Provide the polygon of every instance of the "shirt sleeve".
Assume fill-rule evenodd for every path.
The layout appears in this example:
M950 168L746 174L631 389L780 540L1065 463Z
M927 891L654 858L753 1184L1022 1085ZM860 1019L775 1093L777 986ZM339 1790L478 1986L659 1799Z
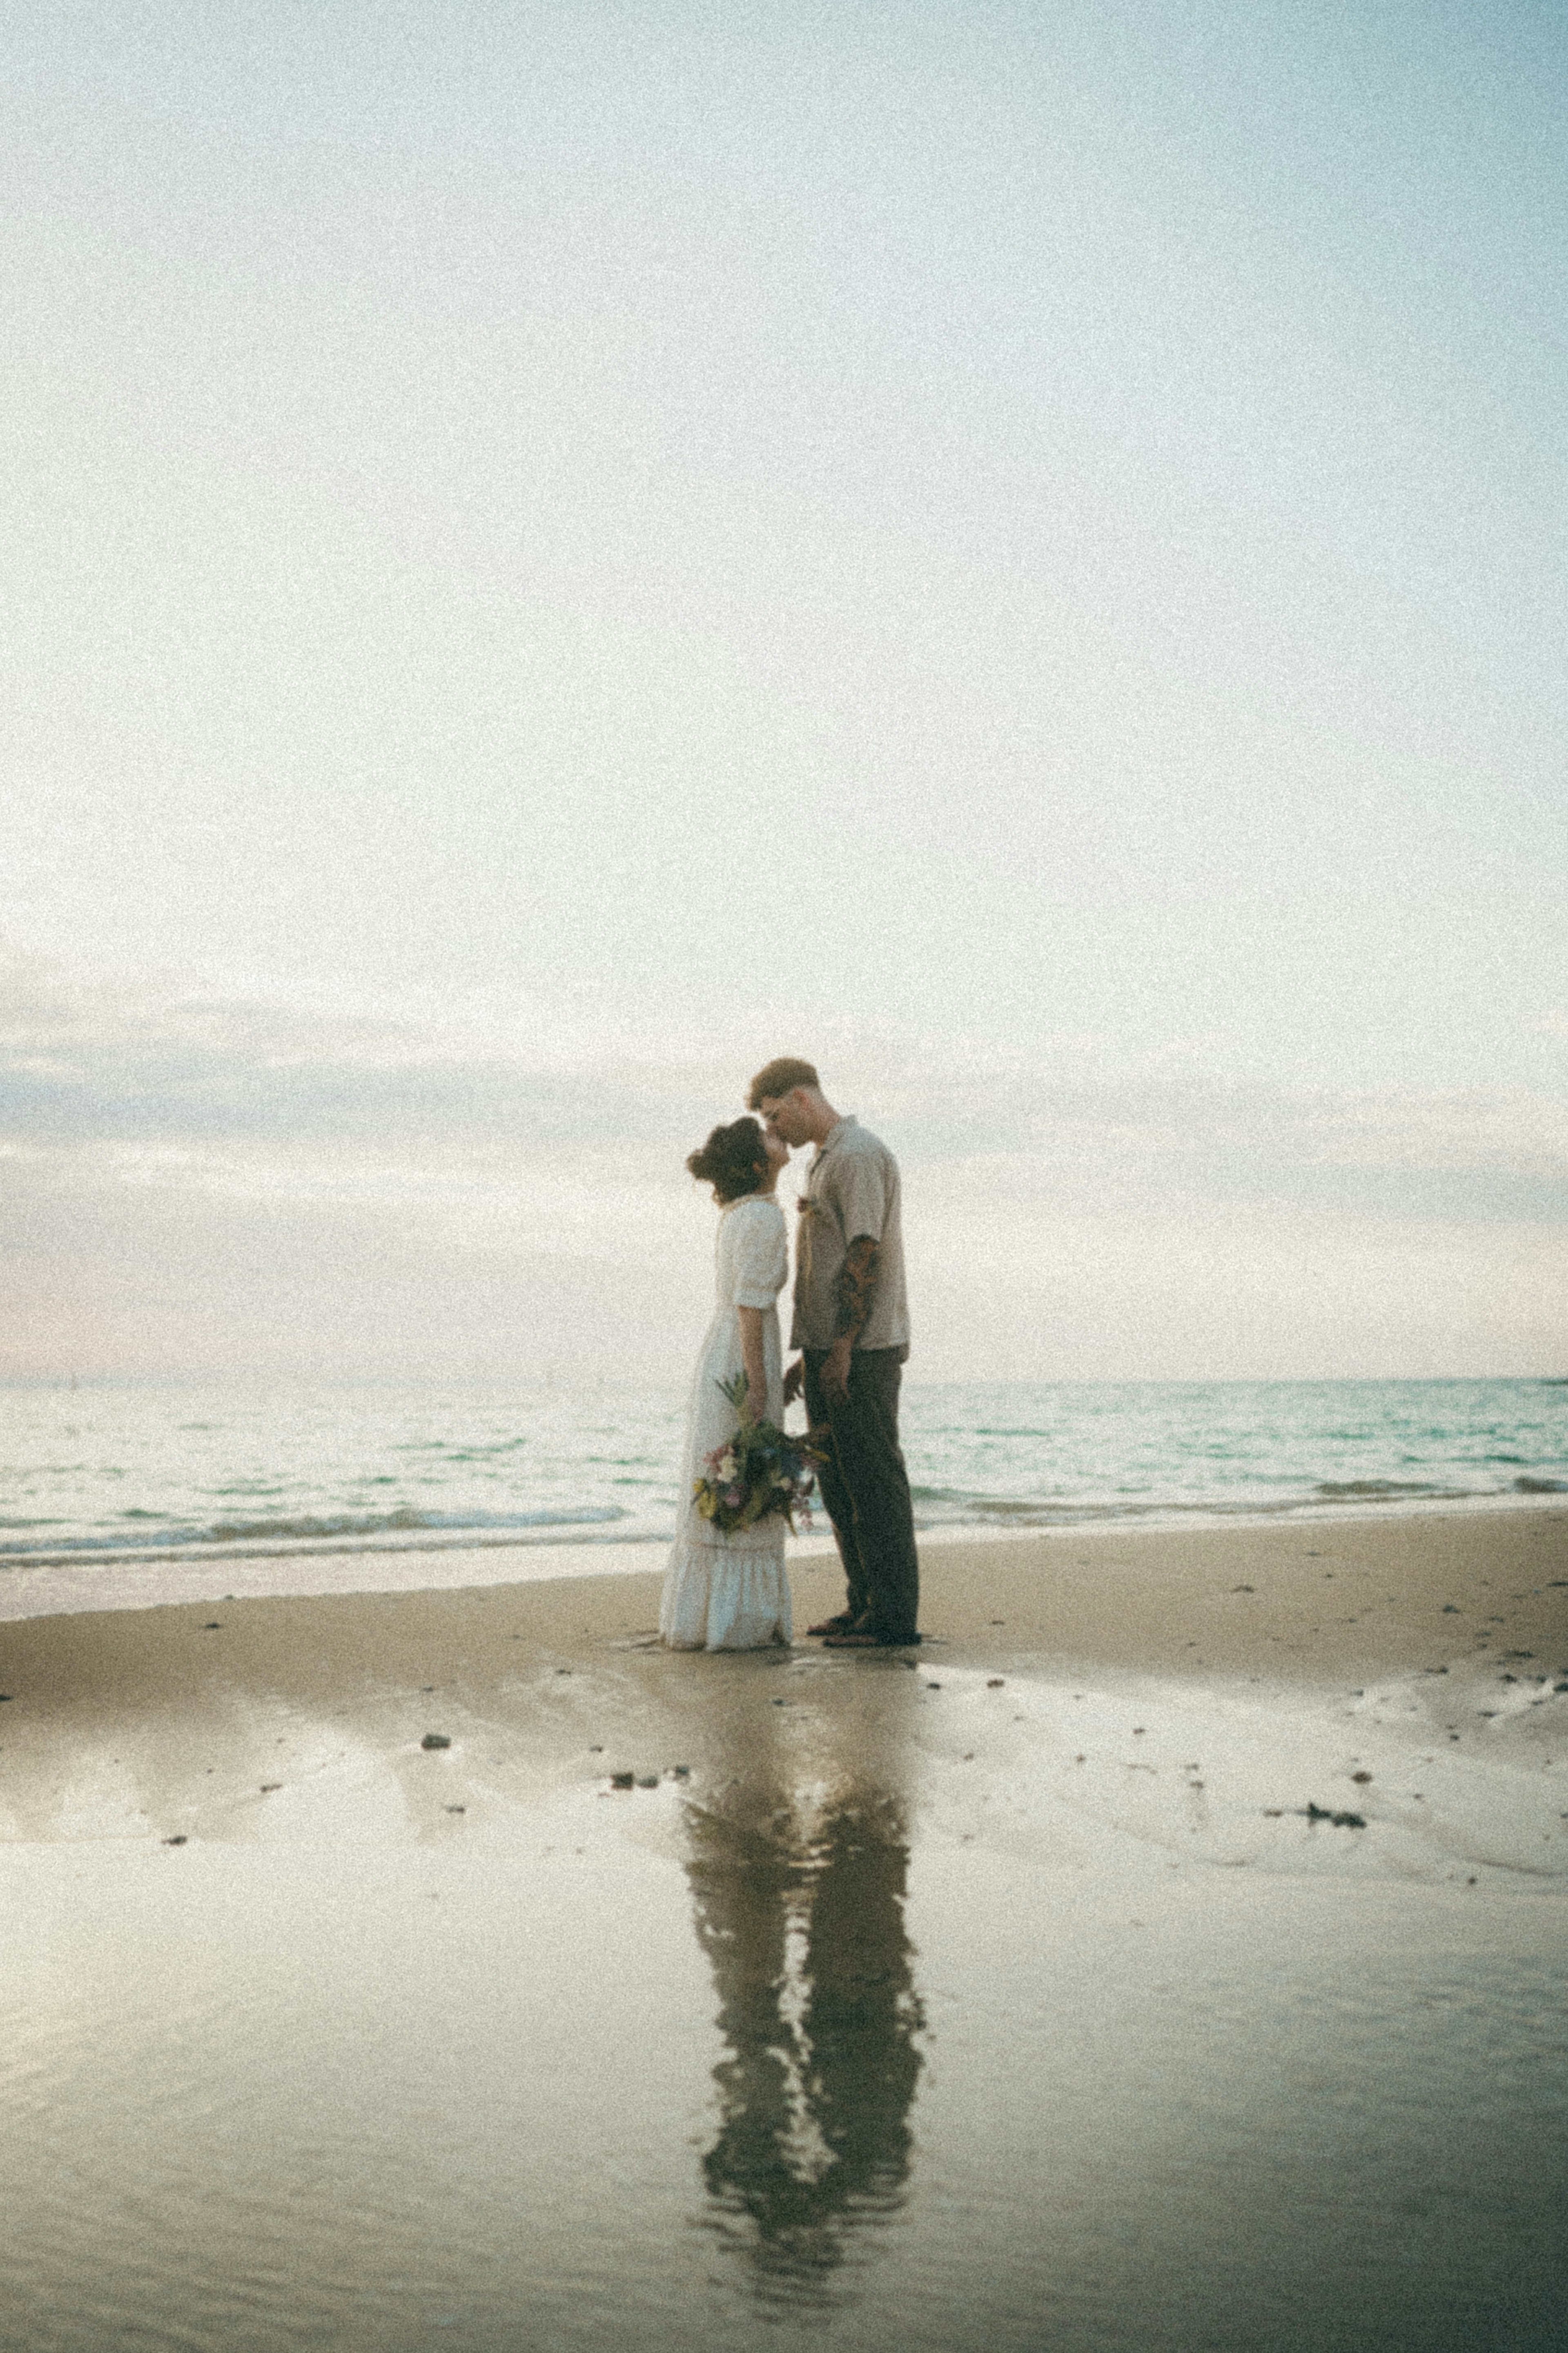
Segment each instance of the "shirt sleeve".
M871 1155L845 1155L835 1172L835 1187L845 1247L862 1235L880 1242L888 1213L888 1188L879 1161Z
M773 1306L787 1275L787 1247L784 1219L776 1204L765 1202L735 1213L744 1220L738 1239L734 1304L765 1311Z

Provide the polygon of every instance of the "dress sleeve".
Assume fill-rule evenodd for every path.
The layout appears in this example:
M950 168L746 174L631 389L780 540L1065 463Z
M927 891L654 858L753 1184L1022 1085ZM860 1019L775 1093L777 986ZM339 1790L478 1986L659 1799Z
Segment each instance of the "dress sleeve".
M734 1304L765 1311L773 1305L787 1276L787 1246L784 1216L774 1202L763 1202L736 1213L744 1220L738 1238Z

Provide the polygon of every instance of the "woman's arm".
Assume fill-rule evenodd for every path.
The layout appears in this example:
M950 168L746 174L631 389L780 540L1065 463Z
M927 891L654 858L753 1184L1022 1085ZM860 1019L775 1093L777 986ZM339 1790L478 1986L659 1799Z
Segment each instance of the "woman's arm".
M748 1384L743 1411L743 1418L753 1420L764 1419L767 1409L767 1389L763 1335L764 1311L741 1304L737 1309L743 1363Z

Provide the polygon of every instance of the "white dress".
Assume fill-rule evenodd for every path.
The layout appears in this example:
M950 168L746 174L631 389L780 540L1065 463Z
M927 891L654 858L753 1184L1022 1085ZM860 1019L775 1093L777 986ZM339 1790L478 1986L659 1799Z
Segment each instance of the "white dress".
M746 1529L725 1534L696 1512L692 1482L706 1472L706 1457L733 1433L739 1418L718 1384L731 1381L743 1368L738 1306L762 1309L766 1387L765 1418L783 1425L782 1353L776 1299L788 1273L786 1232L784 1213L772 1198L752 1194L727 1206L721 1213L716 1246L716 1312L706 1336L690 1390L679 1477L679 1518L662 1594L659 1631L669 1648L718 1651L791 1642L791 1604L784 1566L785 1522L775 1514Z

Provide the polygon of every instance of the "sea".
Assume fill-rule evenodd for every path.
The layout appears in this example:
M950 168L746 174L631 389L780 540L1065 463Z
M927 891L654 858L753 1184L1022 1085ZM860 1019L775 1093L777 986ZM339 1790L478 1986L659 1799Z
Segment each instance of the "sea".
M684 1400L681 1390L557 1385L311 1387L106 1383L0 1388L0 1615L6 1615L6 1585L68 1566L83 1598L101 1570L107 1601L116 1568L135 1565L138 1596L156 1595L159 1563L336 1556L387 1553L668 1543L674 1525ZM1365 1381L908 1384L901 1427L919 1528L935 1533L1401 1510L1436 1504L1519 1507L1568 1493L1568 1377Z

